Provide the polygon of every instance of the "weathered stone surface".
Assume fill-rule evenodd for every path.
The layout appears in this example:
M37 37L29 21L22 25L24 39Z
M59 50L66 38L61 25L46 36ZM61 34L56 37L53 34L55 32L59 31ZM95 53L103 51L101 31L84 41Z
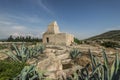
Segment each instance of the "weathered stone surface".
M38 61L38 66L36 67L40 70L53 71L62 70L62 67L61 60L54 58L50 57L46 59L39 62Z
M66 64L71 62L71 59L64 59L63 61L62 59L62 64Z
M48 29L43 35L43 43L46 44L55 44L66 45L70 45L74 42L74 38L73 35L65 33L60 33L59 28L56 21L54 22L52 22L49 26L48 24Z
M58 59L63 60L69 58L69 54L67 52L66 54L62 54L57 56Z
M51 49L47 49L44 51L45 53L48 58L45 59L41 61L38 61L37 69L40 70L47 72L44 74L47 75L47 78L54 79L58 78L57 77L56 72L61 71L62 71L62 65L61 60L56 57L54 53L50 52L53 50Z

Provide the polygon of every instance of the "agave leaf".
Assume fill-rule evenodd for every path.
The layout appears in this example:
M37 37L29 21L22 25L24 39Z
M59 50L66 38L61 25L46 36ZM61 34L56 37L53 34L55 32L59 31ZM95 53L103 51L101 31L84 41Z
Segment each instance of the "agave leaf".
M105 80L110 80L109 77L110 79L109 67L108 58L107 58L105 50L103 50L102 54L103 52L104 64L104 76L108 78L105 78Z
M95 64L93 60L94 60L92 53L91 52L89 48L89 51L87 52L89 52L92 65L92 72L95 68L95 65L93 64Z
M29 65L31 66L25 66L23 70L21 71L20 75L19 75L15 78L13 79L16 80L14 79L21 80L33 80L37 78L38 80L39 78L39 76L35 69L35 66L33 65Z
M12 44L12 45L14 48L17 55L20 56L20 52L18 48L15 44Z
M112 80L113 76L115 73L115 61L114 61L111 68L111 75L110 76L111 80Z
M31 79L30 77L29 80L34 80L39 77L38 75L34 75Z
M101 64L98 64L95 68L93 72L92 72L90 76L92 77L99 69L101 66Z
M116 78L117 73L119 69L119 65L120 61L119 63L119 57L117 52L116 55L114 56L116 56L111 68L111 75L110 76L111 80L115 80Z
M103 53L104 62L106 67L108 68L108 63L109 65L108 60L108 58L107 58L105 50L104 49L102 53Z
M22 78L22 80L27 80L27 72L23 72L21 76Z
M6 53L9 57L10 57L15 61L22 62L14 55L16 54L14 54L10 51Z
M119 57L118 53L116 53L115 66L116 70L115 68L115 73L116 75L119 68L120 60L119 62Z

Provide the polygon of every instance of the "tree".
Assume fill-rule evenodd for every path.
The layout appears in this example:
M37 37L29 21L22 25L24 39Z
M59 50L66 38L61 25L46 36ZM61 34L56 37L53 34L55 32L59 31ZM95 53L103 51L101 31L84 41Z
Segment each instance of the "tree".
M81 44L81 42L78 38L74 38L74 42L78 44Z
M9 42L14 41L14 39L11 34L7 40Z

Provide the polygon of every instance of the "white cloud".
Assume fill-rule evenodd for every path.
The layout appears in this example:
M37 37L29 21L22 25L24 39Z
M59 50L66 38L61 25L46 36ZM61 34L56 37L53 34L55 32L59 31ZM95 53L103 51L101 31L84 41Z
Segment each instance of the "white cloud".
M13 26L12 29L17 30L25 30L27 28L24 26Z
M32 16L24 15L15 15L9 14L5 13L7 14L0 14L0 24L6 24L10 25L11 23L14 24L12 23L16 24L20 24L18 23L21 22L23 22L32 24L36 23L34 24L39 23L44 23L44 19L41 18L37 15L30 15ZM18 20L19 22L17 22Z
M11 22L5 21L0 21L0 25L1 24L11 25Z
M114 30L120 30L120 26L114 26L106 29L107 31Z
M43 3L43 0L37 0L37 4L41 7L47 12L53 16L54 15L53 11L51 11L48 7L48 6Z

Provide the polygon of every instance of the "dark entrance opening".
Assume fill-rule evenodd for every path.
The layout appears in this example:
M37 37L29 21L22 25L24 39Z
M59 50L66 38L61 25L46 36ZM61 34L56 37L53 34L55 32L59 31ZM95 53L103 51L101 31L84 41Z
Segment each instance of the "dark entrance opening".
M47 36L46 41L47 39L47 43L49 43L49 38Z

